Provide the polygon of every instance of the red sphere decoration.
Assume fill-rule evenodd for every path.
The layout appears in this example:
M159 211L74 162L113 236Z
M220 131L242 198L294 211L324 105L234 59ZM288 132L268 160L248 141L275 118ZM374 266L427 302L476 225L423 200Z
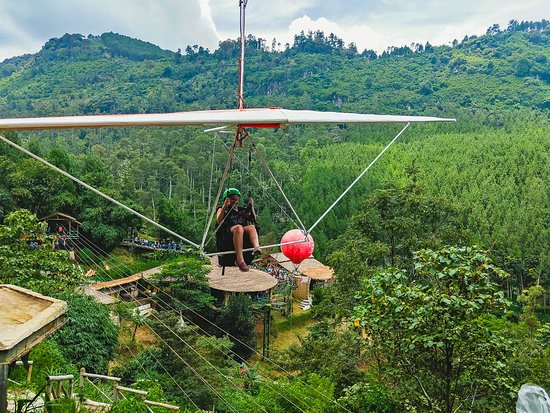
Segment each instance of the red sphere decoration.
M294 229L285 233L281 240L281 244L300 240L304 241L280 246L282 253L295 264L299 265L302 261L311 256L314 250L314 242L312 237L309 233L307 236L307 242L304 230Z

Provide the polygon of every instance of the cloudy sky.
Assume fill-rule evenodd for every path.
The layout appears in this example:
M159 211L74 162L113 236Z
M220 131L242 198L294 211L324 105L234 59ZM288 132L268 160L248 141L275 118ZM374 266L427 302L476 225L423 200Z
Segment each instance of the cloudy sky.
M461 40L465 35L482 34L490 25L497 23L505 28L509 20L533 20L550 19L550 0L466 0L459 1L439 0L249 0L247 10L247 32L266 39L269 46L274 36L281 45L292 42L293 35L299 31L321 29L327 34L333 32L347 43L355 42L360 51L366 48L382 51L389 46L398 46L429 42L435 45L449 43L455 38ZM49 38L61 36L65 33L98 34L111 31L148 41L170 50L184 49L188 45L199 44L214 50L220 40L238 37L239 17L238 0L0 0L0 61L8 57L38 51Z

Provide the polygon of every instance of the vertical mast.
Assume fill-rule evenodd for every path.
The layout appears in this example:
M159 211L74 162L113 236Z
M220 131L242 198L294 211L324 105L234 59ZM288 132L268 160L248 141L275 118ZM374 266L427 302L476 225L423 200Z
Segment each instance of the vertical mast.
M244 81L244 64L245 42L245 11L248 0L239 0L240 12L240 32L241 48L239 62L239 79L238 88L239 86L238 95L238 108L243 110L245 106L244 103L243 89Z

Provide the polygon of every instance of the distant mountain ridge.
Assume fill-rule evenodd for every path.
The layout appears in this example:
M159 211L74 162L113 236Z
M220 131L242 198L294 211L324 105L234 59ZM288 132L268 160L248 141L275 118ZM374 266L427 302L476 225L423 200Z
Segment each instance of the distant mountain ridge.
M421 114L451 113L461 107L476 111L507 110L512 107L547 112L550 108L550 35L548 21L536 22L511 22L505 31L494 25L482 36L467 37L451 46L413 45L409 47L390 48L379 56L373 51L358 52L353 43L348 46L334 35L325 36L322 32L296 34L293 44L283 51L271 51L263 39L248 35L245 85L246 99L249 106L282 106L300 109L337 110ZM162 49L156 45L115 33L105 33L99 36L70 34L48 40L39 53L7 59L0 64L0 109L4 116L34 116L76 114L148 112L234 107L237 72L238 41L226 40L213 52L198 46L188 46L183 54Z

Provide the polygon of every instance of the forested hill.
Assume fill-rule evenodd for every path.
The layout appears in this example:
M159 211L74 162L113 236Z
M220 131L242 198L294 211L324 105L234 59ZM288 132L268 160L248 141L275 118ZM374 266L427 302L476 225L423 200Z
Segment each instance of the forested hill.
M340 38L319 33L300 34L284 51L271 51L264 40L248 36L245 89L248 106L266 105L302 109L343 110L380 113L449 114L462 107L473 113L480 110L492 112L514 108L530 108L547 112L550 108L550 36L547 21L524 23L511 22L508 28L502 31L496 26L491 27L484 36L466 38L449 46L433 47L429 44L391 48L378 57L374 51L358 52L353 44L346 46ZM67 35L49 40L38 53L5 60L0 66L0 112L5 116L148 112L209 108L229 108L235 105L238 41L229 40L222 42L217 50L211 52L199 46L187 47L184 54L163 50L152 44L113 33L106 33L100 36Z
M493 25L484 36L466 38L449 46L418 45L391 48L379 56L373 51L358 52L353 44L346 46L340 38L318 32L298 35L284 50L252 36L248 36L244 98L249 107L264 106L373 113L455 116L457 124L412 126L405 135L315 230L316 254L324 260L337 245L330 243L345 231L351 216L362 208L374 190L413 185L431 196L439 196L456 205L469 234L464 244L478 243L503 259L499 263L521 280L534 280L550 273L550 126L550 26L545 22L511 22L505 30ZM139 113L236 107L238 41L226 40L213 52L196 45L185 48L184 53L162 50L155 45L109 32L100 36L65 35L47 42L39 53L6 60L0 64L0 116L9 117L112 113ZM25 132L9 136L53 163L136 208L192 240L200 239L207 213L212 153L215 149L214 188L227 158L227 150L219 141L213 149L213 136L197 128L136 129L108 130L68 130L53 132ZM282 131L253 131L254 137L305 223L311 225L399 130L394 126L342 127L295 127ZM87 234L105 249L113 248L136 222L129 215L11 149L0 144L0 219L14 208L27 208L41 216L60 210L78 218ZM289 228L295 226L285 203L256 158L248 171L246 151L238 151L228 184L252 191L259 211L263 242L275 242ZM148 228L141 229L152 236L166 236Z

